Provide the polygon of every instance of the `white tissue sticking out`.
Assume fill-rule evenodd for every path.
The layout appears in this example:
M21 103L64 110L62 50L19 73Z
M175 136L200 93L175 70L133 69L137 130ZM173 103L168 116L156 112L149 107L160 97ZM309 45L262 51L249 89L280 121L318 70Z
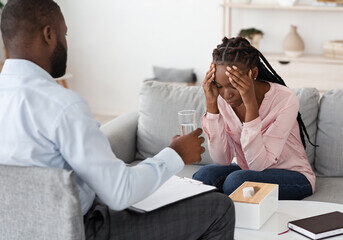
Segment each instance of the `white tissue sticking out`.
M243 189L243 196L244 198L248 198L252 197L255 193L255 191L253 187L246 187L244 188Z

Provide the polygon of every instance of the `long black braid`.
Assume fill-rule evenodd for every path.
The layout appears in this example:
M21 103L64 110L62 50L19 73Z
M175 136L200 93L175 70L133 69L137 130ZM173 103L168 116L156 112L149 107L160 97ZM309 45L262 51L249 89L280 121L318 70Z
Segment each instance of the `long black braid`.
M251 45L247 39L241 37L231 38L229 39L225 37L222 41L222 44L218 45L216 49L214 49L213 54L213 61L215 64L222 65L229 63L233 63L238 62L249 67L251 69L257 66L258 70L258 74L257 79L260 80L275 83L286 86L284 80L279 76L266 59L261 52ZM305 137L303 136L305 135L311 145L315 146L310 140L309 135L303 122L300 113L298 113L297 120L300 130L300 135L303 145L306 149Z

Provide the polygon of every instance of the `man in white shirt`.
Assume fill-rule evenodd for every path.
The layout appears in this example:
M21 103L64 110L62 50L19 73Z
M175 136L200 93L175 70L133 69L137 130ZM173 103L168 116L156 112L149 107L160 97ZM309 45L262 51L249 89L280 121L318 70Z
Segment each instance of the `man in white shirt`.
M189 135L173 138L172 143L155 156L144 161L134 167L128 167L112 153L108 140L99 129L99 124L94 119L86 102L74 92L57 85L54 79L65 74L67 58L66 25L62 14L57 4L51 0L9 0L2 13L1 28L3 39L10 58L5 62L0 78L0 164L24 166L36 166L57 168L76 171L75 178L79 191L81 206L84 217L87 239L233 239L234 217L234 208L231 200L220 193L210 193L169 206L149 214L136 214L124 209L147 197L172 176L177 173L187 164L199 163L204 149L201 145L204 141L200 128Z

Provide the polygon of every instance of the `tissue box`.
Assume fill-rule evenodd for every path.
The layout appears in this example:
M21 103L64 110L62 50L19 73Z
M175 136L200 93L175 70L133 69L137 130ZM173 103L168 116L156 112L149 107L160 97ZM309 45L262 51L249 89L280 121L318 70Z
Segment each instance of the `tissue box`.
M236 212L236 228L242 228L258 230L277 210L278 206L278 185L274 184L261 183L253 182L245 182L237 189L233 192L230 196L234 203ZM247 187L253 187L255 191L254 195L250 197L245 198L243 195L243 189Z

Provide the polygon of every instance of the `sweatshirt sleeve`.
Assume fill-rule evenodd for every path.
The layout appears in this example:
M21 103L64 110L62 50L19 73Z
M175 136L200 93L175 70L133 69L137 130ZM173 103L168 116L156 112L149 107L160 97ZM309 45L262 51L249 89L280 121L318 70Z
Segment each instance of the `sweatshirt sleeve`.
M298 100L295 95L294 97L290 99L284 108L280 110L275 120L263 134L262 131L262 124L260 116L249 122L243 124L243 128L241 136L241 143L243 152L250 170L261 171L266 169L277 162L282 152L289 135L296 122L299 106Z
M224 120L221 114L216 114L206 113L201 120L203 129L208 139L208 146L211 158L215 163L223 165L230 165L232 161L234 153L234 149L231 137L229 135L226 131L226 128Z

